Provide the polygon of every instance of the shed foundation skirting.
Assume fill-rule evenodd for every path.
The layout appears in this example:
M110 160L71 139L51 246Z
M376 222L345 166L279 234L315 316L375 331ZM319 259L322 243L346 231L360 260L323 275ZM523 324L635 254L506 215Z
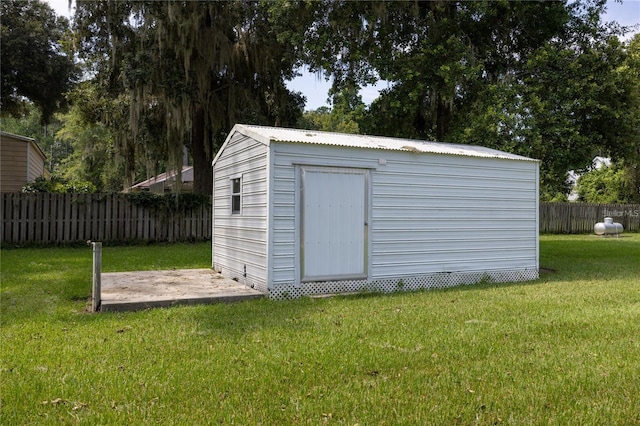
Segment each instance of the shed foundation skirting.
M386 293L398 291L411 291L423 289L439 289L463 285L482 283L498 283L532 281L539 278L538 268L526 268L515 270L502 270L471 272L449 272L415 276L383 279L369 281L365 280L352 280L302 283L298 289L295 285L282 285L269 289L269 297L276 300L291 299L303 296L337 293L366 292L379 292Z

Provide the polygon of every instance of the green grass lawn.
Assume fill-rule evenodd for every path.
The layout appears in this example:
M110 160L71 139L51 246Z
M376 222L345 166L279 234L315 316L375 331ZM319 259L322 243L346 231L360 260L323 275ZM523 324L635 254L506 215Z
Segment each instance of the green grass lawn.
M14 249L1 251L1 297L0 424L321 424L462 424L598 424L640 425L640 234L625 234L620 239L589 236L541 236L541 267L556 270L531 283L469 286L446 290L285 301L260 300L226 305L186 306L119 314L91 314L86 312L91 285L91 248ZM104 271L209 267L210 245L194 244L104 248L103 263Z

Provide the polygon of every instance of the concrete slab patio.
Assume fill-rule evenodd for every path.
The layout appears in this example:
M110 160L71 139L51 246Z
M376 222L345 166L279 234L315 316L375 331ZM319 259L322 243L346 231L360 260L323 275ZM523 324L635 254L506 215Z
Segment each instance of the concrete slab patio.
M266 295L235 281L226 278L211 269L186 269L181 270L147 271L108 273L101 273L101 312L139 310L154 307L170 306L178 304L199 304L225 302L234 302L266 297Z

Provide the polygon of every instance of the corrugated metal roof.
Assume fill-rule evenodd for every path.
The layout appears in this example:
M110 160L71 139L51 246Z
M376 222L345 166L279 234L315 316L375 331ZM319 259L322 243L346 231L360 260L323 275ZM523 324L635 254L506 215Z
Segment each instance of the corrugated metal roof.
M232 130L231 134L237 131L268 145L272 142L280 142L303 143L373 149L452 155L515 160L524 161L539 161L527 157L516 155L493 149L479 146L433 142L417 140L364 135L338 133L262 126L237 124Z

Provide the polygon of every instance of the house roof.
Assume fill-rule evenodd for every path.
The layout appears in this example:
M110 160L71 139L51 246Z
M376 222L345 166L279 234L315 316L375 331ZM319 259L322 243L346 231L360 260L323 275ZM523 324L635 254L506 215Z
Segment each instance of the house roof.
M592 161L592 169L596 169L597 170L601 169L603 166L610 167L612 163L611 158L599 156L596 156Z
M172 170L167 172L159 174L151 178L141 182L132 186L131 189L149 189L152 185L168 181L176 177L178 171ZM182 178L182 182L193 182L193 166L182 166L182 172L181 176Z
M213 162L214 164L229 140L236 131L267 145L273 142L308 143L308 144L338 146L369 149L374 149L420 153L426 153L502 159L525 161L539 161L534 159L480 146L456 144L408 139L317 131L240 124L236 124L233 128Z

